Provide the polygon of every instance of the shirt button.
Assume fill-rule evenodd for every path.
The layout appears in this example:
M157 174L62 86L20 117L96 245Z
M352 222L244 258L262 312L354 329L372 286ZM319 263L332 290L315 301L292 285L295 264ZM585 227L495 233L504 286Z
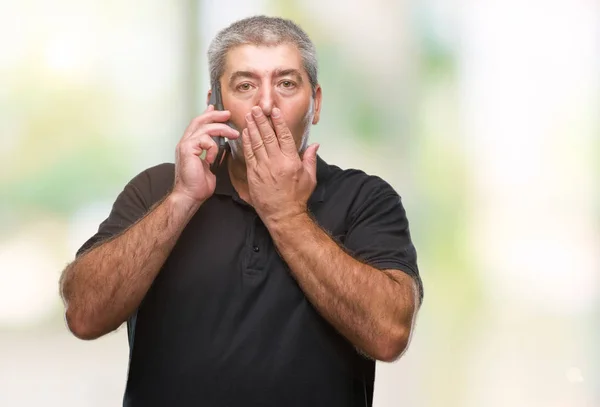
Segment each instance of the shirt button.
M255 245L254 247L253 245L253 251L255 252L259 252L260 250L260 248L259 247Z

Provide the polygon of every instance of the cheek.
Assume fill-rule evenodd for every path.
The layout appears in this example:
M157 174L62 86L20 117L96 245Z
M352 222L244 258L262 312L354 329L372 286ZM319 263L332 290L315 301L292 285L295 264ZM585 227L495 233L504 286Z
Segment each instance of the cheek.
M304 103L292 106L284 112L284 116L289 127L294 130L302 130L305 125L307 114L309 112L310 104L310 100L308 103L304 102Z
M237 130L241 133L242 130L246 127L246 123L245 118L243 115L232 115L231 119L229 120L229 124L232 125Z
M246 104L242 102L238 101L233 103L230 102L227 106L231 113L231 117L229 123L233 125L236 129L241 132L246 126L245 115L250 112L253 105L251 104Z
M245 120L245 115L251 111L251 107L248 108L240 106L238 106L231 110L232 115L229 121L237 130L241 132L245 128L247 127L246 118Z

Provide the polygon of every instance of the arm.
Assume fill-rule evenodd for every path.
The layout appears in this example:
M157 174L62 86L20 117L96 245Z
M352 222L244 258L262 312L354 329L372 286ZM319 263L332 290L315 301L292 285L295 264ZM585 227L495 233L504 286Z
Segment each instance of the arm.
M66 308L66 319L70 330L81 339L95 339L117 328L135 312L188 222L198 209L214 192L216 179L208 167L216 157L217 145L211 137L225 136L233 140L239 136L237 131L223 123L230 118L230 111L216 111L210 105L205 112L191 122L177 146L173 191L152 209L143 196L152 195L152 177L143 173L129 184L118 198L108 219L102 224L98 233L90 241L111 238L81 255L63 271L60 281L60 289ZM198 158L205 150L207 156L202 160Z
M388 185L371 178L370 186L365 186L362 196L348 221L349 230L346 235L345 247L351 250L356 258L387 271L381 271L358 261L346 253L309 218L307 211L307 202L314 190L317 180L317 145L308 146L300 159L293 136L277 107L272 110L273 128L259 107L254 107L251 115L246 115L247 127L241 132L246 163L250 200L269 231L278 249L309 300L323 316L360 350L378 360L391 361L400 356L407 346L421 294L421 284L417 293L415 281L403 272L411 273L417 280L416 253L410 239L407 220L398 195Z
M397 359L407 347L418 306L418 294L416 284L410 276L399 270L379 270L356 260L348 254L309 217L307 212L283 222L267 226L277 247L308 299L322 315L326 319L342 334L359 349L373 358L384 361L391 361Z
M60 281L60 289L66 308L66 319L70 330L80 339L95 339L119 327L136 310L173 247L180 234L199 206L179 195L170 194L143 218L120 235L107 241L83 254L63 271Z

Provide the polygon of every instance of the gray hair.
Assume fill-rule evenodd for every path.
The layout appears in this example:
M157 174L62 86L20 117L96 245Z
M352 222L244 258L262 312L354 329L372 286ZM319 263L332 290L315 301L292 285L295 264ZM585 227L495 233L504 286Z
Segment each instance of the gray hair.
M212 41L208 50L208 60L211 84L216 83L224 73L227 53L235 47L248 44L255 45L278 45L284 43L289 43L295 45L299 51L313 91L313 96L318 83L317 76L318 67L315 47L307 34L296 24L290 20L276 17L254 16L235 22L228 27L220 31Z

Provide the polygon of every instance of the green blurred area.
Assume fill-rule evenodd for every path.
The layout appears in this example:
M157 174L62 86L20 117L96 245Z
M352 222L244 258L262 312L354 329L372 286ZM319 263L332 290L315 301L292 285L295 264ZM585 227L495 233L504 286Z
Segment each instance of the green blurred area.
M112 101L119 96L103 88L102 83L73 84L65 78L50 76L37 65L27 60L22 69L12 73L14 80L3 91L3 97L0 105L3 121L14 133L8 135L12 141L11 148L0 151L0 217L4 226L1 231L5 238L28 222L36 222L36 216L54 216L66 220L84 205L99 199L109 199L117 186L123 181L123 175L128 167L127 156L130 146L128 135L124 134L118 137L110 123L115 112L111 107Z

